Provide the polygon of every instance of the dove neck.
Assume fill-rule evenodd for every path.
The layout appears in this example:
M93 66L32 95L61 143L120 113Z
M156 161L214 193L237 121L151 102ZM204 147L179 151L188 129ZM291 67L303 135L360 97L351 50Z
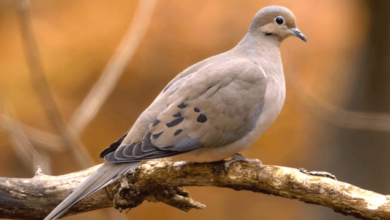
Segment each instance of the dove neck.
M281 44L280 40L274 37L267 36L263 34L259 33L254 33L249 32L245 36L239 43L236 47L241 47L244 51L251 55L256 55L264 58L267 57L273 60L279 60L280 58L280 44Z

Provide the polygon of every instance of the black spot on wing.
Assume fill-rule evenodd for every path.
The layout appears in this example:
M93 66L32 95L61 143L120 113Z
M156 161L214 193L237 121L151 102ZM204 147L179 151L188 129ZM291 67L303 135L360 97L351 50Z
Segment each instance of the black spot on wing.
M207 119L206 115L202 114L201 114L197 117L197 121L201 123L205 123L207 120Z
M183 130L181 129L179 129L175 131L174 135L176 136L180 134Z
M167 127L173 127L181 123L184 119L183 117L180 117L176 119L171 122L166 124Z
M151 136L155 139L159 138L164 131L161 132L156 134L154 134Z
M183 102L176 107L183 109L187 107L187 104L186 104Z
M152 126L155 126L159 124L160 122L160 120L156 119L157 120L153 121Z
M199 108L195 107L194 110L194 111L199 113L200 112Z
M124 139L127 135L128 132L125 134L113 143L107 148L100 153L99 157L102 158L103 158L108 154L116 150L117 150L117 149L120 145Z
M174 113L173 117L181 117L182 116L180 112L179 112L175 114Z

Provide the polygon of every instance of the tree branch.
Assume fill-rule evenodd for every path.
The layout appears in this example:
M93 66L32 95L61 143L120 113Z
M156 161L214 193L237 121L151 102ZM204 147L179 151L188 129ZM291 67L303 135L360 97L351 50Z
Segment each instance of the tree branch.
M192 208L203 209L205 206L193 200L181 187L186 186L209 186L229 188L236 190L245 190L278 196L286 198L295 199L308 203L325 206L345 215L351 215L363 219L390 219L390 196L386 196L359 188L350 184L324 177L314 176L306 174L297 169L268 165L260 165L255 163L241 162L235 162L225 171L224 162L206 163L201 164L182 162L172 162L168 160L161 160L157 161L150 161L136 168L119 180L85 199L69 210L66 215L70 215L113 206L120 210L136 207L146 200L152 202L162 202L188 212ZM73 190L99 167L99 165L89 169L61 176L47 176L38 171L36 176L30 179L0 178L0 218L40 219L45 216Z

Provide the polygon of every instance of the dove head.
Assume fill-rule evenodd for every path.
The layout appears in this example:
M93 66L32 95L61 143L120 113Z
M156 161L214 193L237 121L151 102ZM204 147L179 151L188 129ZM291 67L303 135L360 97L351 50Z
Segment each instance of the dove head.
M307 40L306 36L297 28L296 21L294 14L288 9L284 7L278 6L268 6L258 11L253 20L250 27L249 32L252 34L258 35L261 34L266 38L275 39L280 42L290 36L295 36L306 42Z

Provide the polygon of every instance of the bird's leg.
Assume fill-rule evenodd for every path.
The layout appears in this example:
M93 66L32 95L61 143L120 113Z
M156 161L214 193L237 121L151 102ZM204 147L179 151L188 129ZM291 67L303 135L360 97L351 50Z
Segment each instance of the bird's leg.
M307 169L303 168L299 168L299 171L306 174L314 176L317 176L329 178L336 180L337 180L335 175L332 174L327 172L321 171L308 171Z
M260 164L262 164L262 162L258 159L250 159L246 158L242 155L238 153L236 153L230 158L233 158L229 161L226 161L225 164L225 169L227 172L229 167L232 163L241 161L246 162L252 162Z

